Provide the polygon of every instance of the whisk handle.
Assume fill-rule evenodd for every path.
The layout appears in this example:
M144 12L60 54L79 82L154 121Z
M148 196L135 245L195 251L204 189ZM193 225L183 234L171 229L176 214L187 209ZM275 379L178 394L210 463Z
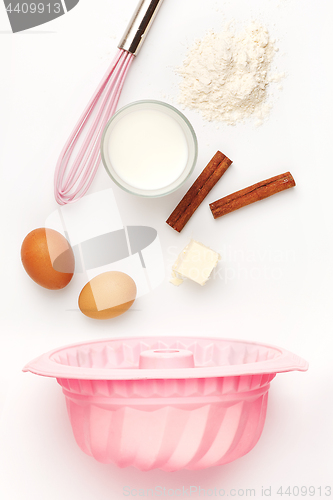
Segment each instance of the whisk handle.
M154 20L163 0L140 0L139 4L136 9L118 46L118 48L125 50L136 56Z

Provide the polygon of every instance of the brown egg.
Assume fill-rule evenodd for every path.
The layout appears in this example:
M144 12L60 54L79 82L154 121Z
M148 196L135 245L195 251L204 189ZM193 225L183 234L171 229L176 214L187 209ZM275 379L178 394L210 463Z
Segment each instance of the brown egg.
M136 285L133 279L125 273L116 271L110 271L99 275L94 278L85 285L80 294L78 302L81 312L90 318L99 319L109 319L121 315L131 307L136 297L137 290Z
M23 265L27 273L36 283L45 288L55 290L64 288L71 280L73 276L75 264L73 251L65 237L58 232L54 230L46 228L40 228L34 230L27 235L22 243L21 252L21 257Z

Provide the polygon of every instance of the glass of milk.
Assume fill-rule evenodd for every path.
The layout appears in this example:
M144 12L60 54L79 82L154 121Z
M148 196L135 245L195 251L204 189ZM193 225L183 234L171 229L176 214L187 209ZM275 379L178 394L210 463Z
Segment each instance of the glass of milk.
M101 143L101 157L107 172L115 183L123 189L133 194L148 197L157 197L167 195L180 187L193 171L197 158L198 149L196 136L192 126L184 115L171 105L160 101L152 100L145 100L131 103L117 111L109 121L105 128Z

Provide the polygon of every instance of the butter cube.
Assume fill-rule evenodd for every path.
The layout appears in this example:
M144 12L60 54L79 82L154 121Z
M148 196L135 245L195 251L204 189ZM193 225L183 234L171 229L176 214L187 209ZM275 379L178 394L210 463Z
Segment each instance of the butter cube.
M172 267L172 275L170 282L178 287L182 283L185 278L191 279L202 286L206 283L221 257L219 254L200 243L192 239L180 254Z

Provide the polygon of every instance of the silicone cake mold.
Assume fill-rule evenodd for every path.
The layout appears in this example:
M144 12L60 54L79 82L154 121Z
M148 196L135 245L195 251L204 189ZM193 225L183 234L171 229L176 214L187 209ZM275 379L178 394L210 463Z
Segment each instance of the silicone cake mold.
M121 338L81 343L53 350L28 363L23 369L39 375L56 378L64 393L69 416L76 441L83 451L103 463L113 463L121 467L133 466L145 471L157 468L167 471L183 469L200 469L228 463L248 453L256 444L262 432L266 415L267 399L271 381L277 373L296 370L306 371L309 363L282 348L259 343L215 338L173 337L145 337L141 338Z

